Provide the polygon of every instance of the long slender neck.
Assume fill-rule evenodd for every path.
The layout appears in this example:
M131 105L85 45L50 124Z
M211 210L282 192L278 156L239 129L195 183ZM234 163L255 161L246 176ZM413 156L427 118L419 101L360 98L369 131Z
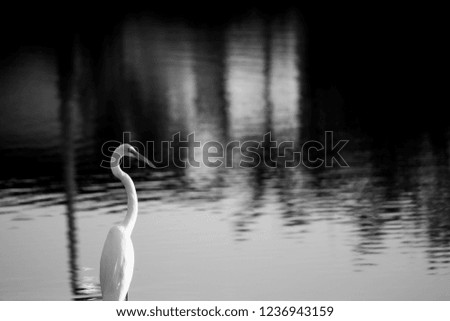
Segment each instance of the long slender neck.
M127 213L125 218L121 224L125 228L125 232L127 232L130 236L136 222L138 211L138 203L136 191L134 184L130 176L121 170L119 165L110 168L114 175L122 182L125 187L126 192L128 200Z

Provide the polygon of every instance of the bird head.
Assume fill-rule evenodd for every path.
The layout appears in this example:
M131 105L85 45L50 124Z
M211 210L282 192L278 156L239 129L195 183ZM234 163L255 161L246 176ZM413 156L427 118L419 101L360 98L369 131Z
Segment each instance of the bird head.
M156 166L144 156L137 151L134 147L129 144L123 144L116 148L111 159L112 164L115 163L118 165L120 163L120 159L125 156L131 157L143 162L153 168L156 168ZM114 167L116 166L111 166Z
M138 159L140 161L142 161L148 165L153 168L156 168L154 164L151 162L144 156L137 151L134 147L129 144L124 144L124 148L125 156L127 156Z

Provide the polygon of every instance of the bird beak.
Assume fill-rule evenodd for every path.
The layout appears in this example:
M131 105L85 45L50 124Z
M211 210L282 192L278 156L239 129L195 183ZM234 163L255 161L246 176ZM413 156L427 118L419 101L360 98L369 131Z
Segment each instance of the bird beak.
M155 169L156 169L156 166L144 156L137 152L132 151L131 154L140 161L142 161L151 167Z

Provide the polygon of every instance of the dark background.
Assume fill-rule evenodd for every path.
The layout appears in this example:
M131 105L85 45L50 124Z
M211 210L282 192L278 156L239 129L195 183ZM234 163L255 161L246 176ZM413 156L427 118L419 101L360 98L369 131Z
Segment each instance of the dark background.
M2 40L1 64L6 66L23 47L34 46L57 48L59 54L62 73L70 74L70 56L72 43L75 35L79 36L82 43L90 50L93 57L99 58L103 45L108 37L114 37L115 29L126 15L152 13L168 19L183 19L194 25L214 28L254 10L270 19L274 14L288 10L296 10L300 15L307 34L306 58L303 69L308 74L307 99L314 104L317 88L326 88L333 86L343 95L345 102L345 115L349 125L381 134L379 129L398 132L404 129L434 129L448 126L448 118L443 116L446 108L436 98L443 89L443 83L437 78L443 66L438 62L444 46L444 20L440 17L443 12L442 8L419 4L404 6L365 4L361 5L300 2L279 2L275 4L257 5L247 2L234 3L230 2L199 4L170 2L162 5L113 4L92 6L72 3L61 6L27 5L1 8L0 36Z

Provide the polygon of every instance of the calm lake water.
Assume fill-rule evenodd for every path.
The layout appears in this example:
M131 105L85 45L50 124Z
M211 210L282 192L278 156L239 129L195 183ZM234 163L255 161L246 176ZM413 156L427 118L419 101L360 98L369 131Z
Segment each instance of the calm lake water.
M106 45L101 71L93 75L90 58L81 45L75 48L75 66L71 85L61 90L55 52L36 47L24 50L0 69L0 149L1 153L0 196L0 300L88 300L101 298L98 275L101 250L109 228L122 220L126 211L126 195L121 184L108 169L101 168L102 144L109 140L121 140L124 132L130 132L132 140L162 142L180 131L184 136L192 132L199 141L260 140L269 130L276 141L293 141L297 146L308 139L311 127L327 130L329 123L312 123L302 102L302 27L296 16L287 14L268 21L255 15L231 22L220 28L204 28L153 18L129 18ZM129 300L450 300L450 164L449 133L444 130L440 136L425 132L395 139L378 139L342 129L336 115L335 140L349 140L342 153L349 166L312 169L301 166L294 168L189 167L182 169L171 166L160 170L133 168L127 170L135 182L139 199L139 217L133 233L136 260ZM342 104L339 92L332 87L319 92L324 101L331 100L336 108L329 112L337 115ZM160 156L167 151L163 148L154 152Z

